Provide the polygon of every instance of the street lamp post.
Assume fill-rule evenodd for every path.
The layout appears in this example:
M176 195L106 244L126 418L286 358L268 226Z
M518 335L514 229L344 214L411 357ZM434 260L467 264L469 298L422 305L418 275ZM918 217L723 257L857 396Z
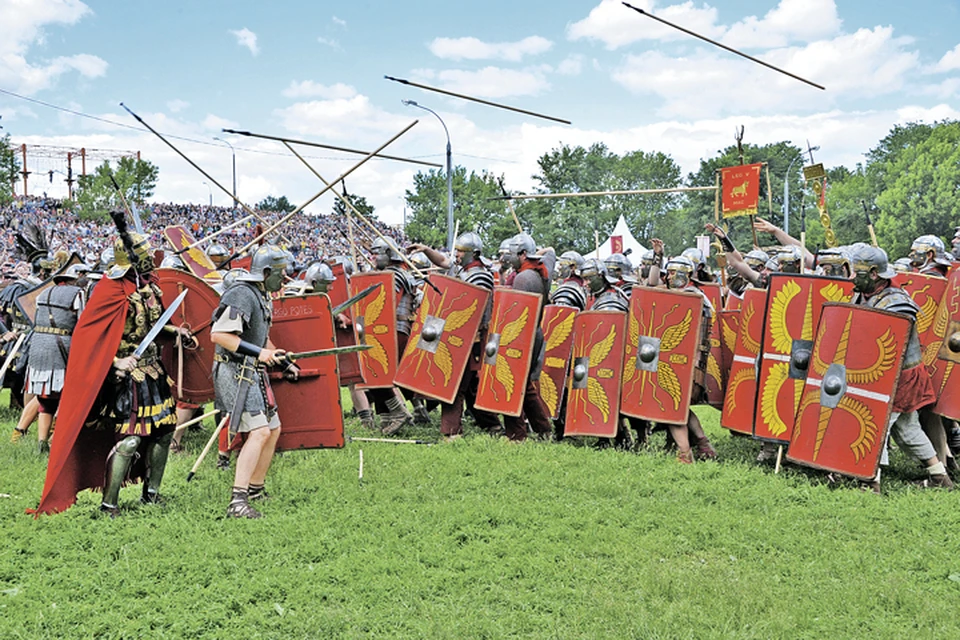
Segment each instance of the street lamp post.
M233 204L235 210L237 206L237 193L236 170L236 161L235 150L232 144L225 140L215 136L213 139L223 143L230 147L232 156L232 177L233 187L232 191L233 197Z
M783 229L786 234L789 235L789 182L790 172L794 163L798 160L802 159L803 155L802 153L795 157L788 165L788 169L784 178L783 219ZM815 151L819 150L820 146L815 146L810 149L811 151Z
M452 257L454 238L453 239L454 228L452 175L452 153L449 132L443 120L435 111L412 100L402 100L403 105L413 106L427 111L437 117L444 129L447 141L446 148L446 172L447 194L447 241L446 246Z
M203 185L207 186L209 193L209 206L212 207L213 205L212 192L212 188L209 183L205 181L201 181Z

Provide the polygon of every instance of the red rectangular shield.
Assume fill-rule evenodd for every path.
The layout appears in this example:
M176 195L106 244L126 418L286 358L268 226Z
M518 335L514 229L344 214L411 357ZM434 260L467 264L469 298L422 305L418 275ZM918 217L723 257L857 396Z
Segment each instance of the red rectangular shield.
M960 340L960 270L953 269L947 280L947 285L941 300L933 328L939 348L930 368L935 391L937 392L938 400L933 412L951 419L960 420L960 367L956 367L960 360L960 351L957 347Z
M551 418L555 419L559 417L565 386L569 361L573 343L573 325L577 310L572 307L561 305L546 305L541 322L545 345L545 357L540 379L540 394Z
M729 430L752 435L757 387L757 369L761 352L767 292L763 289L747 289L744 293L742 307L740 313L739 327L732 360L721 418L721 425Z
M494 293L493 308L487 338L478 373L478 389L474 405L477 409L518 417L522 411L523 399L532 359L542 296L532 293L511 289L497 288Z
M568 378L567 393L568 399L565 420L564 435L571 436L615 437L619 423L620 377L623 364L627 314L619 311L586 311L577 314L574 319L573 344L571 355L572 373Z
M341 386L347 386L364 382L358 353L346 353L338 356L339 377ZM334 282L328 286L327 294L334 308L346 301L349 296L349 281L342 263L328 263L334 276ZM353 325L351 309L347 308L341 314L347 318L349 325L345 328L340 326L335 317L337 347L350 346L357 344L357 339Z
M647 287L635 287L631 295L622 379L621 414L668 424L687 424L695 373L700 356L703 298L699 293Z
M821 310L825 302L848 302L852 299L853 285L851 281L812 275L775 273L770 276L765 315L765 325L759 372L757 406L754 424L754 436L768 441L789 442L792 434L794 420L801 396Z
M931 373L943 340L943 328L941 322L940 335L937 335L938 325L936 321L940 304L948 287L948 280L939 276L927 275L916 273L898 273L892 280L893 284L906 290L920 309L917 316L916 327L923 354L923 362Z
M351 295L355 295L371 286L378 285L378 289L353 305L352 312L355 331L363 337L363 341L372 348L360 353L359 360L364 381L359 388L393 388L397 368L398 356L398 345L396 327L396 294L394 286L394 276L392 272L367 272L353 275L350 280Z
M724 218L746 215L752 215L757 214L759 199L760 173L763 163L755 163L755 164L724 168L721 171L722 201L722 213Z
M734 350L736 345L737 335L739 331L740 315L740 309L735 310L724 310L718 313L718 318L721 334L721 370L724 383L724 394L726 394L726 387L733 361Z
M282 428L277 446L278 450L324 448L340 448L344 446L343 416L340 395L336 356L317 356L296 361L301 373L297 382L286 381L279 372L271 372L270 381L277 402ZM270 332L271 339L277 347L293 352L310 351L335 347L335 343L330 301L326 294L311 294L304 296L284 297L273 300L273 325Z
M217 281L222 280L222 275L202 248L198 247L193 247L179 254L181 259L192 274L200 278L210 281ZM196 242L195 238L181 225L165 227L163 235L173 247L175 251L180 251Z
M397 385L429 398L450 404L456 396L459 384L469 360L474 341L490 294L487 290L448 276L435 275L424 288L424 297L412 327L411 334L397 370L395 381Z
M911 324L909 317L866 307L840 303L825 303L823 310L787 456L793 462L866 480L875 476L888 431L894 392L899 380L901 363Z

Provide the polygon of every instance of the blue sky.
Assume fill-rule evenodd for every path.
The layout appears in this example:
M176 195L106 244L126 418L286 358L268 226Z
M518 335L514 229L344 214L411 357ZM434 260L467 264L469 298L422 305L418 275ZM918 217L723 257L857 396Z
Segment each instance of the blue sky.
M657 24L612 0L534 2L314 2L0 0L0 89L126 125L122 127L68 114L0 92L0 123L15 142L75 149L137 150L161 168L157 200L205 202L211 197L203 177L144 130L117 105L122 101L162 132L179 136L174 143L227 187L231 179L230 149L211 138L224 137L237 148L238 196L252 204L267 195L287 195L294 203L306 200L321 186L280 144L222 135L223 126L361 149L374 149L416 118L421 122L384 153L442 163L446 138L435 117L400 103L411 98L437 111L449 127L455 164L504 175L507 188L530 191L538 157L561 144L605 143L617 154L639 149L670 153L687 172L730 142L736 125L746 126L746 141L759 144L784 140L821 145L818 161L853 166L895 123L960 117L960 4L957 0L873 1L798 0L683 2L636 0L631 3L826 86L823 92ZM385 220L399 223L417 165L377 160L357 170L346 183L351 191L366 196ZM569 127L385 81L387 74L573 121ZM32 192L65 193L60 175L52 185L38 174L66 169L66 155L29 161ZM327 180L345 171L360 157L313 149L303 151ZM328 194L307 210L326 213L333 204ZM215 191L214 203L228 205L228 197Z

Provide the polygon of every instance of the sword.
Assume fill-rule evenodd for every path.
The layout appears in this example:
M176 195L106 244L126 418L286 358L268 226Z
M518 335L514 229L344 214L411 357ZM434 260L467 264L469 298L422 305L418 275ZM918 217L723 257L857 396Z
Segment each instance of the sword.
M152 343L180 305L188 292L188 290L184 290L166 309L155 324L143 339L132 354L137 357L141 357L148 347Z
M373 292L382 285L378 283L368 287L338 306L333 309L332 314L334 317L338 315Z
M252 378L249 374L255 371L256 363L250 364L251 356L244 356L243 361L239 364L236 378L238 382L237 391L234 405L228 417L228 443L232 443L237 434L240 421L246 402L247 395L252 382Z
M114 187L121 199L121 201L124 207L130 215L133 221L135 230L139 235L144 235L144 231L138 210L136 208L135 203L127 201L121 188L111 172L109 177Z
M26 337L26 333L21 333L18 337L0 369L0 386L2 384L6 374L13 360L16 356L20 348Z
M278 358L287 365L295 363L296 360L320 356L338 355L365 351L371 349L373 345L362 344L308 351L292 353L286 353Z

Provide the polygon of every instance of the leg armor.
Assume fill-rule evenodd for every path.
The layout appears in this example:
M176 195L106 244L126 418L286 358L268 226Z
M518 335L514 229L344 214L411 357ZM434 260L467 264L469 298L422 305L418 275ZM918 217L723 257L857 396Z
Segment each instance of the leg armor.
M151 439L147 445L146 452L147 468L141 501L145 503L155 503L159 501L159 489L168 457L170 443L173 436L173 431L156 438Z
M141 441L140 436L127 436L115 446L111 454L108 458L106 483L103 494L103 501L101 506L102 510L115 512L118 508L118 499L119 491L128 473Z

